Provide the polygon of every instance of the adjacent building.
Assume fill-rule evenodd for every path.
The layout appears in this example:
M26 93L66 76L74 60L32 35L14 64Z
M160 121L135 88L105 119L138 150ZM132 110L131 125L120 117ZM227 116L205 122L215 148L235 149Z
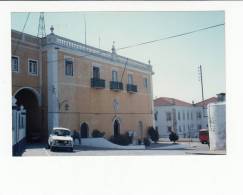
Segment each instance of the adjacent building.
M199 130L203 128L207 128L208 124L207 121L207 104L218 101L216 97L210 98L202 102L196 103L197 104L192 103L188 103L177 99L165 97L161 97L154 100L154 104L155 110L154 108L155 125L159 132L160 137L164 138L168 138L171 131L175 132L182 138L187 138L191 137L195 138L198 137Z
M111 52L106 51L77 42L54 34L54 29L52 26L50 34L43 38L39 38L31 35L12 30L12 95L17 101L18 106L23 105L26 112L26 133L27 140L33 141L41 140L45 141L47 138L51 129L55 126L61 126L80 132L81 137L89 137L94 129L105 132L105 136L107 137L124 133L128 131L133 131L138 138L146 137L146 131L149 126L153 126L152 72L152 66L141 62L118 55L113 44Z

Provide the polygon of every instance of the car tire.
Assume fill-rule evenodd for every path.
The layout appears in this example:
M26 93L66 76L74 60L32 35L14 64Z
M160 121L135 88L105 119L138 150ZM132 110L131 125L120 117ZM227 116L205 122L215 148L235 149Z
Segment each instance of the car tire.
M50 149L53 153L54 150L54 147L52 146L51 145Z
M70 148L70 152L73 152L73 148L74 147Z

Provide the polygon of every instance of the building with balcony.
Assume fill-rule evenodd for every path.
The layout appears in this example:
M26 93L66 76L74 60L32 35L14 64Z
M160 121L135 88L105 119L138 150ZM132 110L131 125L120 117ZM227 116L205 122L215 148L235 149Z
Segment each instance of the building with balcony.
M141 138L146 135L146 131L148 127L153 125L152 75L152 66L135 60L120 56L116 52L114 44L111 52L106 51L90 46L59 36L54 33L54 28L51 28L51 33L44 38L40 38L27 34L12 30L12 95L17 101L17 105L23 105L26 110L26 116L27 140L41 140L46 141L50 131L53 127L58 126L65 127L80 132L81 137L89 137L94 129L105 132L106 137L120 134L130 131L136 132L137 137Z
M154 104L155 110L154 108L155 125L159 132L160 137L164 138L168 138L171 131L175 132L182 138L197 138L199 134L199 130L203 128L208 128L207 106L209 103L216 102L218 98L214 97L210 98L201 102L195 103L197 104L192 103L188 103L177 99L165 97L161 97L154 100Z

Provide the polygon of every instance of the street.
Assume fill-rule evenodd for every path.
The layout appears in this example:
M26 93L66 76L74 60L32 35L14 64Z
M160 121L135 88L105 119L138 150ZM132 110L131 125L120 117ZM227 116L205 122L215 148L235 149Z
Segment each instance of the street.
M181 142L174 144L170 142L159 142L156 144L151 144L151 146L144 150L116 150L96 148L87 147L75 145L73 152L69 152L64 150L58 150L53 152L46 148L46 146L42 144L27 145L26 149L22 156L125 156L148 155L202 155L221 154L225 154L225 151L209 151L209 148L207 144L202 144L199 142Z

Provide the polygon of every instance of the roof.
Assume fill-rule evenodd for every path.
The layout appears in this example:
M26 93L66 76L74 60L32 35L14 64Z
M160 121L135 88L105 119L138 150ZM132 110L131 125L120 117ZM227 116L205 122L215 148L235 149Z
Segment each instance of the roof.
M66 128L60 127L54 127L53 130L62 130L71 131L71 130Z
M216 97L212 97L210 98L200 102L196 103L196 106L206 106L210 103L214 103L217 102L217 98Z
M192 104L186 102L173 98L163 97L161 97L154 100L154 106L170 106L174 105L179 106L192 106Z

